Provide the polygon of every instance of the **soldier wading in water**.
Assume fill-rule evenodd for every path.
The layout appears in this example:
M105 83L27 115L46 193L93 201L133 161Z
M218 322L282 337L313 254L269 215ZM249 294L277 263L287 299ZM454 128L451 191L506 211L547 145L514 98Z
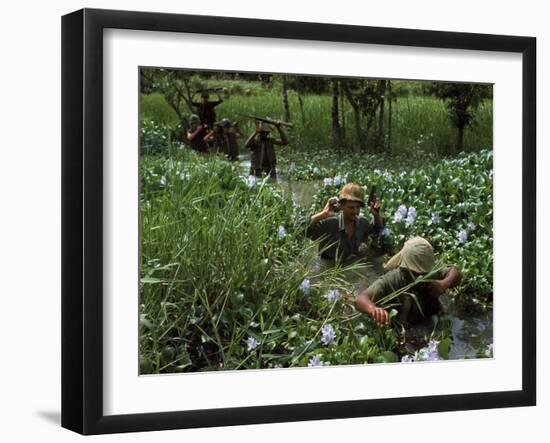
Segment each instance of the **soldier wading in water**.
M377 301L388 295L408 287L408 289L399 295L395 301L399 304L400 322L418 322L435 314L440 314L442 307L439 300L439 296L458 283L460 279L459 271L453 266L445 266L435 269L435 256L431 244L425 239L421 237L413 237L404 243L404 247L384 265L386 273L373 282L369 287L359 294L355 302L356 309L367 314L380 325L386 325L390 323L390 316L387 310L377 305ZM415 294L416 302L413 298L410 294ZM419 277L424 277L421 281Z
M368 207L374 218L374 224L360 214L361 208L365 206L364 192L362 187L354 183L348 183L341 190L336 202L331 198L326 204L323 210L310 218L310 223L305 233L310 239L320 239L321 257L327 259L346 259L353 256L359 257L362 255L359 249L361 243L366 242L369 236L378 234L384 226L383 218L379 201L373 198Z
M270 124L266 122L257 121L255 130L246 141L245 148L251 149L251 161L250 174L261 178L262 173L269 174L272 179L276 180L277 175L276 170L276 157L274 145L285 146L289 143L286 135L280 126L282 123L277 121L272 123L278 130L280 138L276 139L269 137L271 129Z

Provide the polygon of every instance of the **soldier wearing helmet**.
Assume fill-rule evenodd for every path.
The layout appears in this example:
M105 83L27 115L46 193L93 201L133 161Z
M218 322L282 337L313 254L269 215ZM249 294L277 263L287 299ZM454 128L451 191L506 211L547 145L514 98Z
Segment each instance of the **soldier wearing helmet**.
M219 152L225 154L229 160L234 161L238 160L239 150L237 140L242 137L238 127L238 123L232 123L228 118L223 118L220 122L214 125L214 131L210 132L205 141L211 141L213 140ZM233 126L236 131L230 131Z
M391 317L384 308L377 306L375 302L409 285L407 291L399 295L394 301L399 304L400 316L400 321L418 322L424 318L431 318L432 315L441 313L441 306L439 300L439 296L459 282L460 275L455 266L448 266L435 268L435 256L431 244L425 239L421 237L413 237L405 242L403 248L384 265L386 273L377 279L356 298L355 305L358 310L367 314L381 325L388 325ZM414 300L410 294L416 295ZM427 278L419 279L422 275Z
M245 147L251 149L251 161L250 174L260 178L263 173L269 174L272 179L276 180L276 157L274 145L285 146L289 143L286 135L282 129L279 122L273 122L279 133L279 138L275 139L268 136L272 128L269 123L261 121L257 121L255 131L249 137L245 143Z
M320 248L321 257L328 259L347 259L348 257L360 255L359 246L371 235L378 234L384 225L380 204L378 200L373 200L368 208L374 217L374 224L370 223L365 216L360 215L360 211L365 205L363 188L356 183L348 183L341 190L338 199L332 198L328 200L323 210L312 216L305 234L312 239L321 239Z
M205 128L202 124L200 119L198 115L193 114L190 118L190 125L189 129L187 133L187 138L193 150L204 153L208 152L208 147L206 141L208 134Z

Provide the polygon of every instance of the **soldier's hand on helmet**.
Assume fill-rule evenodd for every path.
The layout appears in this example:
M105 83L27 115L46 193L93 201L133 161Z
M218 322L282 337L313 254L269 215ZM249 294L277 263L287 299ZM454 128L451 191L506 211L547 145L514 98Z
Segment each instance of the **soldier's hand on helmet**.
M367 314L380 326L384 326L390 324L390 315L385 309L378 307L371 303L367 309Z

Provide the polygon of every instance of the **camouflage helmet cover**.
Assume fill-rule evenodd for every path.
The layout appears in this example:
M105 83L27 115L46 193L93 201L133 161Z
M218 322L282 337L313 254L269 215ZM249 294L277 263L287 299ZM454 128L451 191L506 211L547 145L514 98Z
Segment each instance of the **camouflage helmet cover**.
M225 128L230 128L231 126L231 122L228 118L224 118L220 121L219 125L220 127Z
M362 187L355 183L349 183L344 186L340 192L339 197L340 200L353 201L359 202L364 207L364 191Z

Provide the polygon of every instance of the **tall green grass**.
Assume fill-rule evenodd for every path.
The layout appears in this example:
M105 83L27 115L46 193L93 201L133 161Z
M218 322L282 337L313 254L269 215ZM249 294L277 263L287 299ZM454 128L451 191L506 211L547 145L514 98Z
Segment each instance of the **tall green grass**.
M452 152L457 136L456 129L452 126L448 111L443 102L433 96L412 95L397 98L392 104L391 137L388 131L390 126L388 101L386 99L385 116L386 145L391 152L406 153L413 151L444 153ZM289 90L289 101L291 118L295 128L288 130L292 147L297 149L324 148L331 146L331 97L327 95L303 95L303 116L299 105L298 94ZM233 81L229 87L236 92L225 99L217 108L218 119L225 117L240 122L244 132L249 133L253 130L253 123L243 115L268 116L277 119L283 119L283 108L281 95L278 88L268 89L257 87L252 89L250 95L242 94ZM483 103L474 114L475 124L465 130L465 151L474 151L492 148L492 103L489 99ZM166 122L174 122L175 115L171 109L161 105L159 96L152 97L142 96L142 116L148 118L156 118ZM355 132L353 108L345 100L340 102L343 107L344 138L342 144L351 149L358 149ZM367 141L367 150L373 151L374 147L376 122L374 123ZM361 116L362 126L366 127L365 117Z
M141 162L140 255L141 372L147 373L299 366L306 366L313 355L322 355L325 361L334 363L368 363L395 346L394 330L374 332L369 345L359 346L358 342L373 326L370 320L354 314L350 300L329 303L324 295L331 289L338 289L343 294L353 291L353 286L341 277L346 273L357 272L365 267L357 264L315 271L311 264L316 254L317 244L306 240L304 233L305 215L276 187L261 180L251 188L235 166L215 157L201 158L186 151L170 157L144 157ZM323 346L319 339L322 326L333 324L338 338L333 346ZM253 349L248 349L247 341L253 338L259 345ZM311 282L307 292L303 287L305 279Z

